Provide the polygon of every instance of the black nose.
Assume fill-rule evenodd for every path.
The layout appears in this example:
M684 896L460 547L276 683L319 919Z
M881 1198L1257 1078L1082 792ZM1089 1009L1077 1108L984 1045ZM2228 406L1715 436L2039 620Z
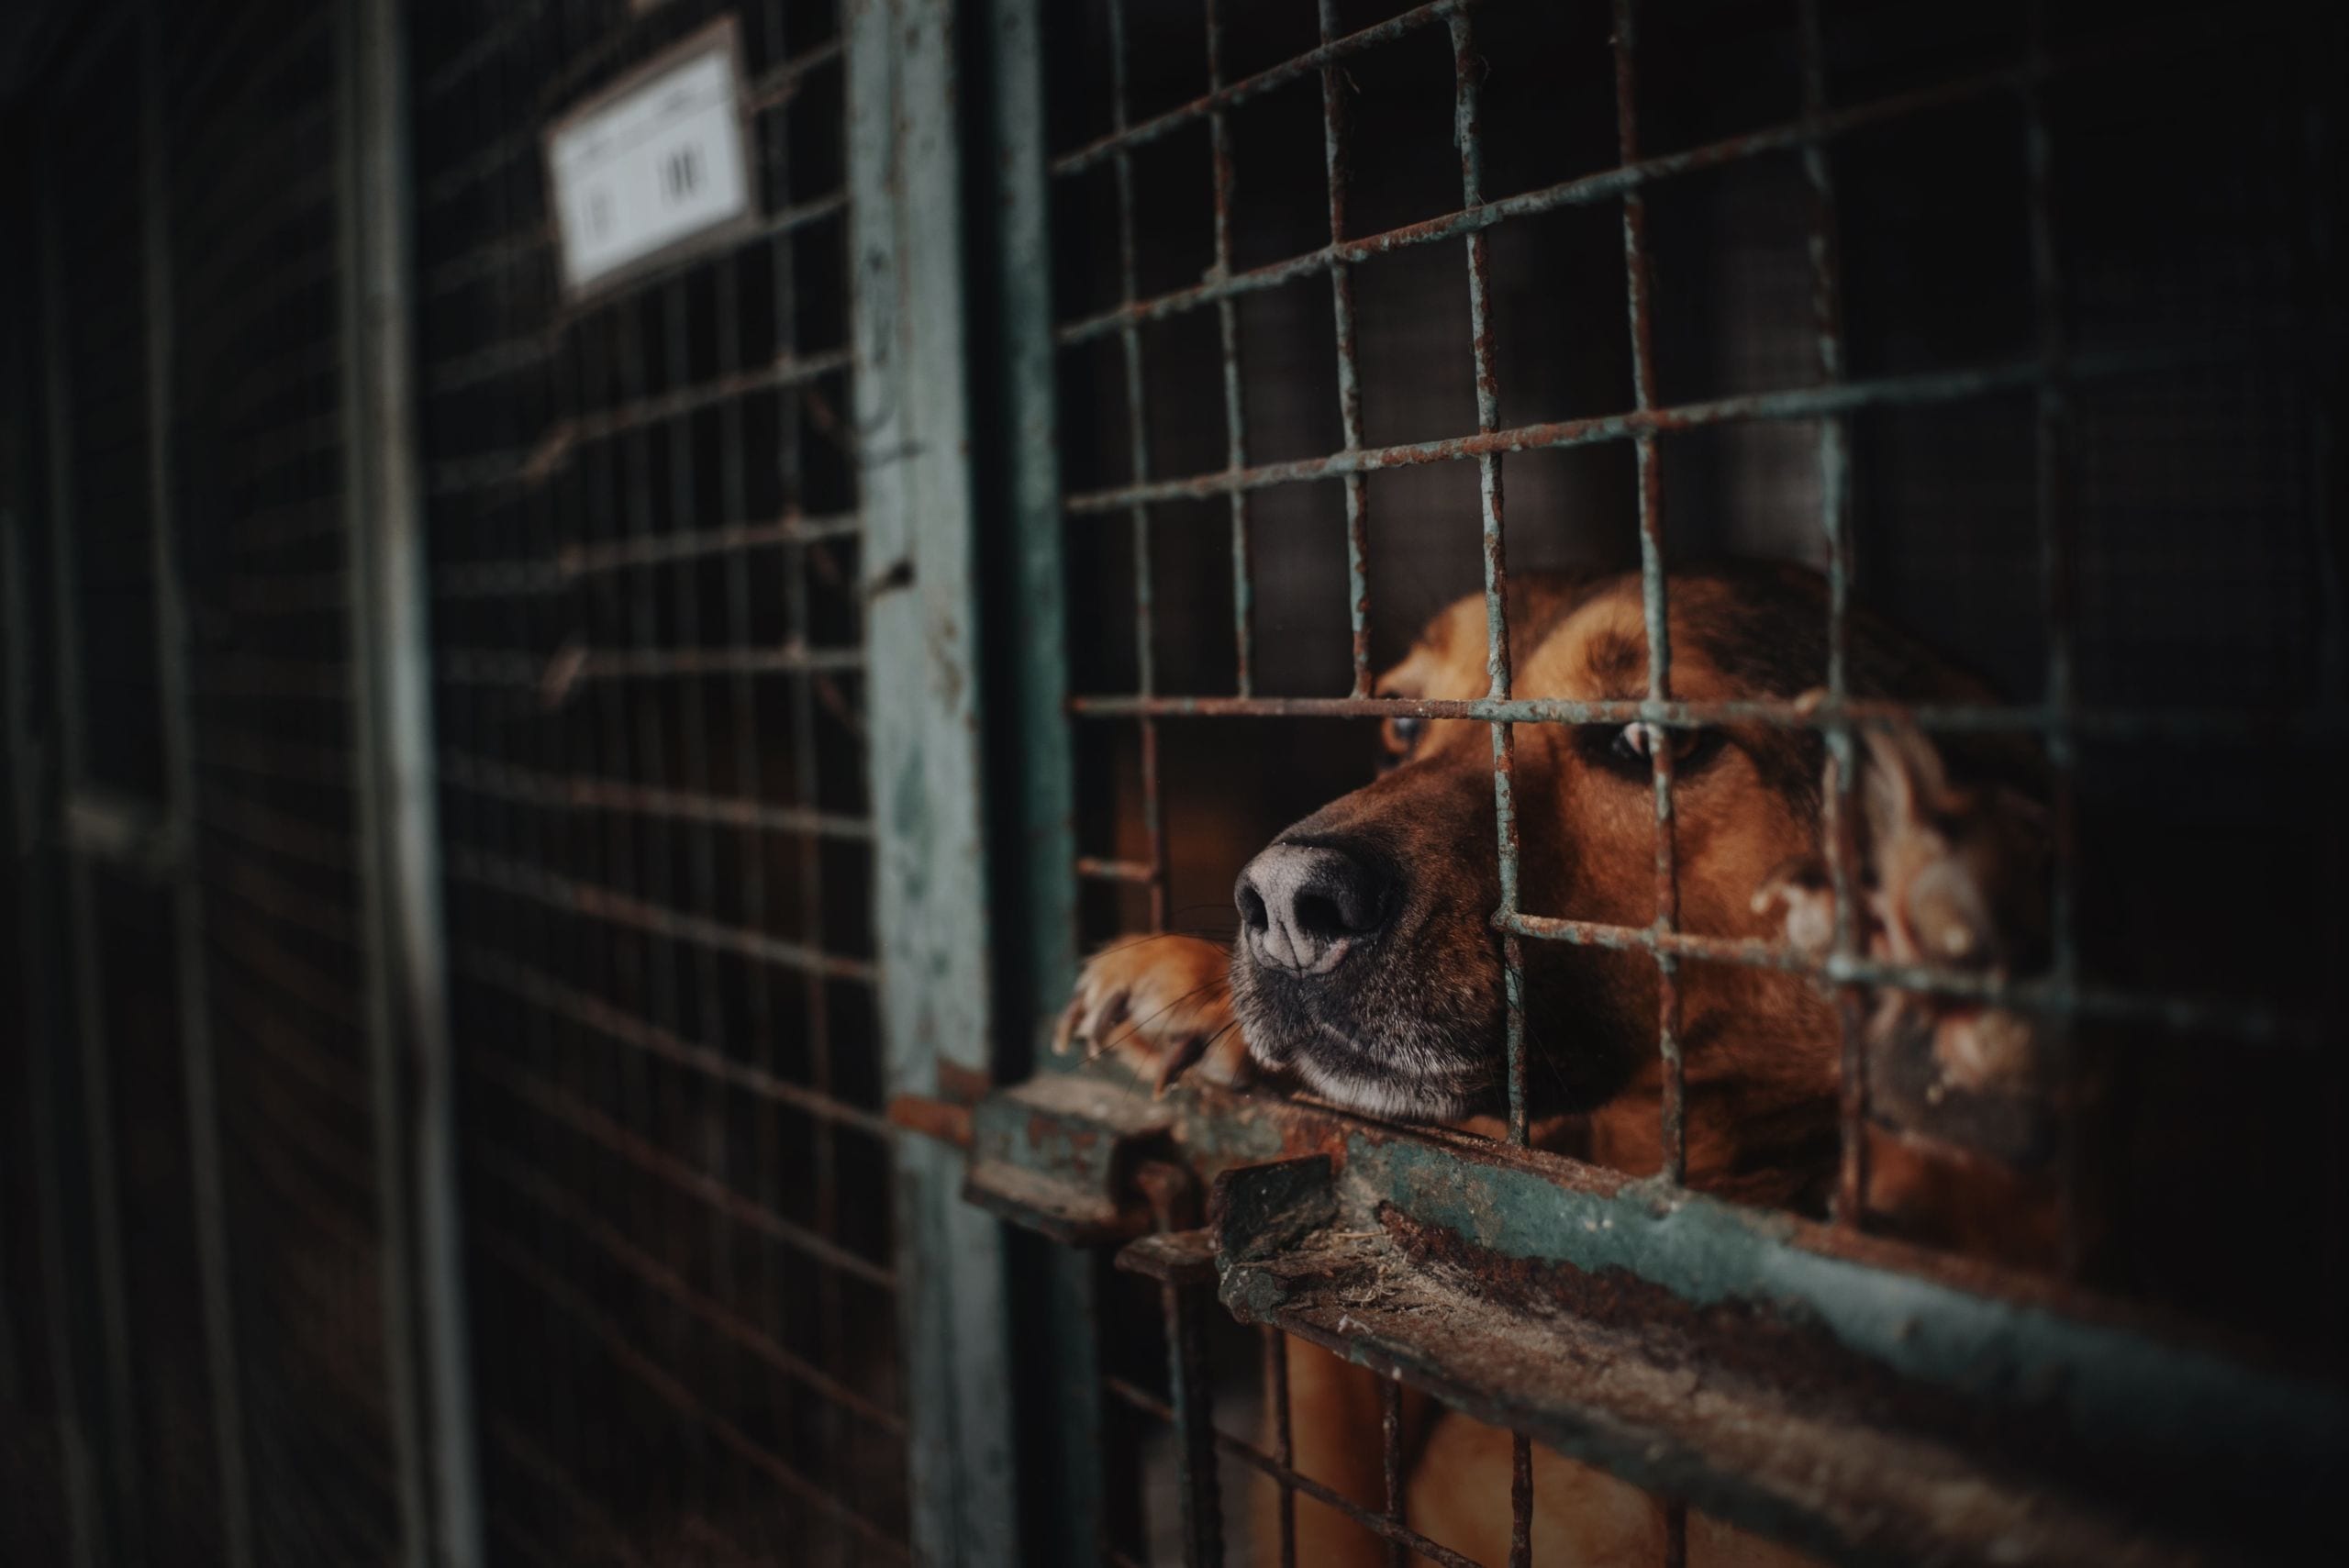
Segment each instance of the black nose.
M1259 962L1300 974L1319 974L1330 972L1358 940L1382 929L1393 917L1397 883L1394 874L1373 858L1340 846L1275 843L1244 867L1234 892L1242 924L1242 939Z

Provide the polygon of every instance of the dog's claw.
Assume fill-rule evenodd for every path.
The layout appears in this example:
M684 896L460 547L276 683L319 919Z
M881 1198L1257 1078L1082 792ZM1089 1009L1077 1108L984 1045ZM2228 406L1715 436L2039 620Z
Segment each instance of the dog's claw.
M1209 1081L1230 1085L1247 1082L1245 1047L1231 1016L1225 949L1194 938L1164 936L1123 942L1105 950L1087 962L1054 1034L1055 1051L1064 1054L1083 1045L1088 1061L1111 1052L1128 1059L1158 1095L1195 1066Z

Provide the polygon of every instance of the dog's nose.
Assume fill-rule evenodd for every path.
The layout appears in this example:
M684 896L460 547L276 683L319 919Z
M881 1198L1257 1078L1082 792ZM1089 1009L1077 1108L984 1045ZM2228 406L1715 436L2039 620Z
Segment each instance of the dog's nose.
M1275 843L1245 866L1234 892L1242 924L1242 939L1259 962L1299 974L1323 974L1334 968L1356 941L1383 929L1394 914L1394 877L1365 855L1335 846Z

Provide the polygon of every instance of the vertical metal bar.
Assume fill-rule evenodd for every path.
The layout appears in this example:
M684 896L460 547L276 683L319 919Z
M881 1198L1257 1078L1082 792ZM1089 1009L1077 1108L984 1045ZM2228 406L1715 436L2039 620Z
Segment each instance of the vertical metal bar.
M1041 1037L1076 977L1078 948L1074 747L1068 713L1063 550L1052 289L1052 241L1042 26L1039 0L991 0L989 10L997 295L1009 528L1021 619L1006 716L1018 738L1023 931L1027 945L1031 1061L1054 1062ZM1052 1247L1041 1300L1056 1393L1050 1413L1063 1462L1038 1491L1050 1498L1050 1537L1026 1543L1037 1559L1080 1564L1099 1559L1106 1521L1096 1272L1092 1257Z
M2051 842L2050 894L2051 980L2065 995L2076 982L2078 966L2074 915L2076 890L2076 779L2073 542L2065 470L2071 405L2065 376L2067 350L2054 225L2052 150L2043 99L2049 71L2044 4L2035 0L2028 11L2029 50L2023 92L2034 328L2040 361L2036 411L2036 505L2043 607L2048 638L2043 700L2047 710ZM2063 1093L2057 1164L2063 1264L2075 1273L2079 1263L2079 1139L2070 1013L2051 1015L2045 1026Z
M1214 1392L1206 1333L1206 1314L1210 1308L1204 1288L1166 1282L1161 1284L1161 1306L1166 1337L1172 1405L1177 1439L1177 1486L1186 1568L1219 1568L1223 1559L1222 1526L1212 1404Z
M1262 1329L1264 1396L1272 1431L1272 1455L1283 1473L1276 1483L1276 1524L1279 1568L1297 1568L1296 1489L1286 1477L1295 1467L1293 1427L1287 1369L1287 1338L1280 1329L1267 1326Z
M1670 651L1663 539L1662 477L1654 435L1643 432L1635 438L1638 486L1643 617L1649 651L1647 698L1657 703L1670 701ZM1663 1069L1661 1126L1662 1175L1675 1185L1686 1179L1685 1070L1679 1036L1680 1012L1676 958L1658 951L1658 1047ZM1635 187L1622 196L1624 245L1635 407L1643 413L1654 406L1653 316L1643 195ZM1673 809L1673 747L1661 738L1649 747L1653 769L1655 819L1655 930L1662 936L1676 931L1678 898ZM1620 162L1628 167L1640 158L1637 128L1634 0L1614 0L1613 53Z
M1489 695L1497 701L1508 698L1512 679L1508 614L1501 471L1497 455L1484 452L1478 458L1487 637ZM1463 9L1448 17L1454 75L1454 139L1460 160L1464 211L1483 206L1479 82L1483 64L1475 56L1470 16ZM1521 1147L1528 1141L1527 1069L1522 940L1513 929L1503 936L1508 1141ZM1489 271L1486 232L1479 228L1466 238L1472 338L1479 434L1498 428L1499 416L1494 339L1489 310ZM1520 832L1514 809L1514 728L1499 720L1491 725L1500 891L1500 917L1519 913Z
M1407 1516L1401 1430L1401 1385L1398 1380L1389 1377L1381 1379L1381 1440L1383 1511L1386 1520L1399 1528L1407 1524ZM1401 1540L1390 1537L1383 1543L1387 1568L1402 1568L1410 1555Z
M1250 574L1248 492L1236 487L1230 492L1237 692L1242 697L1253 695L1252 590ZM1228 469L1236 474L1247 465L1236 300L1228 295L1217 300L1221 354ZM1225 114L1219 105L1208 111L1213 192L1213 281L1228 279L1231 269L1230 216L1234 172ZM1221 0L1204 0L1210 94L1223 87Z
M1047 1029L1076 975L1077 953L1073 735L1065 706L1067 684L1064 575L1051 270L1050 193L1044 111L1043 46L1038 0L993 0L996 172L1000 248L998 310L1006 327L1003 392L1010 417L1009 483L1022 613L1015 699L1023 764L1031 985L1039 1003L1037 1020Z
M1511 1540L1509 1557L1509 1568L1531 1568L1532 1485L1531 1440L1522 1432L1513 1432L1511 1450Z
M1346 513L1348 609L1352 640L1352 696L1371 695L1367 550L1366 481L1364 474L1351 471L1342 480ZM1363 400L1358 370L1357 332L1353 273L1349 262L1333 257L1330 268L1341 425L1345 451L1357 451L1363 443ZM1352 157L1342 93L1345 74L1334 60L1323 66L1320 74L1330 244L1335 248L1346 236ZM1341 35L1335 0L1318 0L1319 39L1325 49Z
M421 662L421 644L392 650L377 619L386 568L408 577L397 591L420 605L419 564L395 553L417 549L413 488L396 491L386 449L405 430L409 404L405 337L390 337L379 315L405 298L404 269L383 250L402 230L378 227L404 197L405 161L384 144L401 134L398 89L372 75L386 65L377 51L395 43L392 18L378 6L336 13L335 153L342 421L344 554L349 590L349 639L361 893L359 928L364 976L386 1389L403 1558L421 1568L436 1557L422 1412L424 1362L412 1218L409 1087L446 1070L410 1045L418 1024L397 912L402 855L430 856L432 839L416 840L396 819L416 808L399 796L417 777L394 772L399 740L384 698L400 659ZM428 798L430 774L420 733L409 739L407 766L420 769ZM394 501L407 506L405 517L386 509Z
M1139 718L1141 806L1146 839L1151 929L1163 931L1168 916L1168 889L1158 762L1158 734L1155 717L1146 715ZM1139 693L1144 696L1155 695L1154 599L1151 528L1147 504L1137 501L1130 509L1135 573L1135 627ZM1139 325L1130 315L1121 328L1131 484L1141 485L1149 479L1148 440ZM1113 155L1119 219L1120 300L1130 306L1138 298L1133 179L1130 151L1121 141ZM1122 134L1129 127L1124 0L1108 0L1113 128Z
M974 517L967 462L955 50L951 0L855 0L847 12L852 336L865 539L872 797L874 802L874 921L886 1086L892 1092L934 1092L941 1068L987 1074L992 998L979 730ZM905 1139L895 1146L914 1552L932 1563L1019 1562L1001 1235L996 1223L960 1202L960 1155L928 1140Z
M1825 50L1819 0L1799 0L1798 20L1803 115L1809 131L1803 147L1804 172L1810 195L1808 239L1813 314L1821 383L1839 384L1845 374L1837 208L1828 150L1818 128L1827 111ZM1854 570L1847 420L1829 415L1819 421L1820 518L1828 553L1829 610L1827 687L1831 704L1839 709L1849 690L1849 606ZM1853 726L1838 721L1825 734L1832 778L1823 804L1822 826L1833 904L1833 951L1845 959L1860 957L1856 820L1854 806L1857 759ZM1841 984L1836 992L1840 1048L1840 1158L1836 1215L1844 1224L1861 1225L1865 1213L1867 1073L1864 1029L1865 998L1859 987Z
M1675 1497L1664 1500L1664 1538L1662 1556L1662 1568L1686 1568L1687 1561L1687 1510L1686 1503Z
M174 510L175 323L173 296L163 16L151 3L141 9L141 200L144 303L147 318L147 398L149 486L159 703L165 779L167 834L174 851L171 874L175 973L181 1010L180 1037L201 1323L207 1362L224 1557L231 1568L252 1562L251 1499L247 1478L241 1388L230 1285L217 1076L196 846L195 763L189 641Z
M90 1195L89 1238L95 1262L104 1417L89 1452L110 1450L111 1473L102 1467L93 1490L112 1496L93 1517L99 1559L117 1554L128 1563L141 1560L141 1505L117 1184L109 1060L91 876L85 857L68 843L61 848L65 881L67 966L75 993L74 1032ZM83 785L87 771L82 680L73 440L62 247L57 202L58 162L42 158L40 192L45 295L46 395L49 417L53 631L56 642L55 706L61 802Z
M820 808L816 674L806 666L791 673L791 763L795 797L805 810ZM808 975L802 981L802 1018L811 1087L829 1098L836 1083L829 991L821 976ZM808 1128L813 1173L813 1218L818 1234L829 1241L838 1236L838 1130L829 1118L817 1118ZM787 514L804 516L803 390L796 385L785 389L778 403L783 422L776 450ZM820 840L806 831L796 840L798 928L812 941L823 931L825 884ZM795 538L785 549L787 633L803 645L812 642L811 541ZM778 356L798 354L796 270L789 233L775 239L773 268ZM842 1297L838 1272L825 1267L816 1274L817 1347L820 1355L837 1355L845 1342ZM776 166L789 178L788 116L777 114L775 134ZM783 14L774 16L776 59L789 58L790 41ZM837 1440L841 1430L841 1413L827 1402L822 1420Z
M91 1568L101 1560L93 1450L82 1403L78 1324L71 1307L66 1221L59 1091L54 1074L62 1047L51 990L63 966L56 962L53 860L44 828L58 817L56 758L35 736L31 684L29 518L7 497L0 495L0 712L15 780L9 852L17 897L26 1001L20 1034L27 1063L26 1094L45 1328L55 1397L64 1509L74 1568ZM26 431L31 423L29 387L11 373L1 386L10 403L6 434L26 461L10 471L28 506L34 505ZM40 284L31 258L17 256L7 261L7 281L38 302ZM9 195L19 200L25 193L10 169ZM63 407L51 396L46 417L54 421Z

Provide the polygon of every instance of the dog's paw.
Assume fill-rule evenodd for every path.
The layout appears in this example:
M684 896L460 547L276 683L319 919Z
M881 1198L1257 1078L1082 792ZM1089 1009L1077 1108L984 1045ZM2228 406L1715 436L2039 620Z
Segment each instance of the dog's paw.
M1055 1048L1063 1054L1082 1047L1089 1057L1113 1053L1133 1065L1160 1093L1188 1070L1210 1083L1237 1087L1252 1080L1246 1044L1231 1010L1228 950L1195 937L1162 935L1124 940L1098 952L1085 964L1056 1031Z

